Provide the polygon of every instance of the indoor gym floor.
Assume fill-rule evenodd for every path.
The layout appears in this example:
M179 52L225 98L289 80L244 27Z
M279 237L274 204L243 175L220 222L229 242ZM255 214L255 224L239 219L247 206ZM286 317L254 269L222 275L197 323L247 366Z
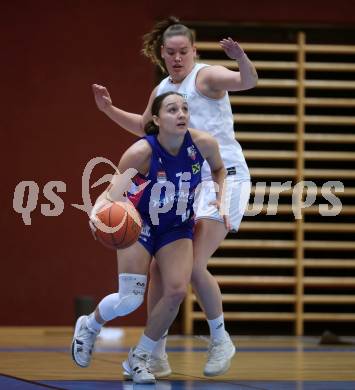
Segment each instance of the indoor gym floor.
M319 345L319 337L275 337L261 336L253 337L239 336L233 338L238 347L238 351L227 374L212 378L205 378L202 373L207 351L207 342L192 336L168 336L168 351L173 373L168 379L160 380L154 385L138 385L123 380L121 372L121 362L127 355L130 346L136 343L142 330L141 328L105 328L97 342L91 366L84 369L77 367L71 359L70 348L72 336L72 329L68 327L0 327L0 389L13 390L51 389L80 390L89 389L122 390L194 390L198 389L209 390L225 389L248 390L355 390L355 345Z

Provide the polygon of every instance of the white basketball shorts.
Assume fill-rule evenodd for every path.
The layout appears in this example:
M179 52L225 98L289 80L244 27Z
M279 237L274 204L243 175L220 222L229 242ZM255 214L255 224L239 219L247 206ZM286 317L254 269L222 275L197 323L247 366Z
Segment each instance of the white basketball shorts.
M225 214L229 216L232 231L238 231L242 219L249 201L251 189L251 182L248 180L242 180L240 181L236 180L236 175L226 176L227 191L224 198L225 200ZM194 204L195 220L204 219L213 219L223 223L223 218L215 206L210 204L212 202L217 199L213 181L206 180L201 183L201 188L198 192L197 197Z

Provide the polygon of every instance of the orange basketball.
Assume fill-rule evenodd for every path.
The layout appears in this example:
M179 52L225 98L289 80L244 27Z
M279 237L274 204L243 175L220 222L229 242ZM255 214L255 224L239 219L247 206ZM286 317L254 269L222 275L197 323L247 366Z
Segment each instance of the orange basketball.
M97 229L95 233L96 238L105 246L113 250L126 248L136 242L141 232L141 225L142 227L141 219L138 212L130 202L112 202L112 204L105 207L97 213L97 217L101 223L95 223Z

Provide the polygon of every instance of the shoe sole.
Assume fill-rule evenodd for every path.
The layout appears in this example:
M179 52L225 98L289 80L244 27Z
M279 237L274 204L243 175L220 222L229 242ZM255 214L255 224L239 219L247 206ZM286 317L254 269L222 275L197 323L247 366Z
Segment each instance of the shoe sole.
M234 357L236 353L236 350L235 345L232 353L230 357L229 356L229 361L226 367L221 370L217 372L211 373L206 373L204 370L203 374L207 377L212 377L222 375L228 371L230 367L232 358Z
M79 329L79 323L80 323L82 318L86 316L82 316L80 317L79 317L76 323L75 330L74 329L74 334L72 342L71 347L72 358L73 360L79 367L84 368L88 367L89 363L87 365L83 365L78 362L75 357L74 348L75 350L75 344L76 340L75 335Z

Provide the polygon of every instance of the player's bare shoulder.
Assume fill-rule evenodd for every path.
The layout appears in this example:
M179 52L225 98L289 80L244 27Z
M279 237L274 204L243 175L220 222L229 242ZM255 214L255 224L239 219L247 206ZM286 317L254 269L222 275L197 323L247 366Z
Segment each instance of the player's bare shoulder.
M137 169L140 173L144 174L148 171L152 154L152 150L147 140L141 139L136 142L128 148L121 158L120 164L121 168L133 168Z

